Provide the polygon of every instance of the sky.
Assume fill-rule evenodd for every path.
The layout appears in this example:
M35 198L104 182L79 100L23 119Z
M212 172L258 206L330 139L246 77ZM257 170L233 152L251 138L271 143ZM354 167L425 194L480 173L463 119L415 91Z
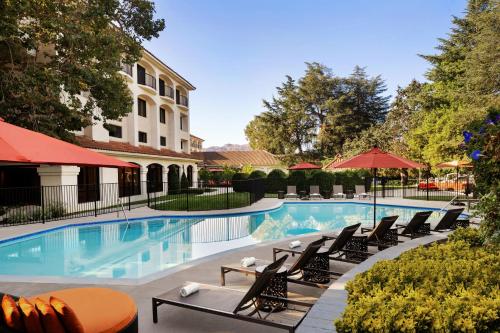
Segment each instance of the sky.
M381 75L387 86L387 95L394 96L397 87L406 85L414 78L423 82L425 73L430 65L417 54L434 54L438 38L445 37L450 30L452 16L463 16L466 5L466 0L239 0L156 0L156 15L166 20L166 28L157 39L145 42L144 46L198 88L190 94L190 133L205 139L204 147L229 143L238 144L246 143L244 128L254 116L264 111L262 100L271 98L287 74L297 79L304 75L305 62L319 62L331 68L336 75L345 76L350 74L355 65L365 67L370 76Z

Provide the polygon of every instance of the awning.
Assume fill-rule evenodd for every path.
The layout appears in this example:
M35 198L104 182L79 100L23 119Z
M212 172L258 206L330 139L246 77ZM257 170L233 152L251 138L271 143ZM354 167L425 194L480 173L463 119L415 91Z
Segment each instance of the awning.
M306 162L302 162L302 163L297 164L289 168L289 170L308 170L321 169L321 166L316 165L311 163Z
M59 165L91 166L108 167L128 167L135 168L139 166L125 162L115 158L66 142L51 137L34 131L29 130L7 123L0 117L0 162L20 164L36 164Z

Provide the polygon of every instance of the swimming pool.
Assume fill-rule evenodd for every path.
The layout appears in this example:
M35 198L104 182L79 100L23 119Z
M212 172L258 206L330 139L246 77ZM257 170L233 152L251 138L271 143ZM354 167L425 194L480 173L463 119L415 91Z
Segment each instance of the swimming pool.
M373 206L367 203L285 203L279 208L270 211L241 215L188 218L156 217L131 220L128 225L123 221L116 221L66 226L19 238L0 242L0 275L17 276L31 276L126 279L139 279L197 259L221 252L266 241L276 240L319 232L335 231L349 225L361 222L366 225L372 225ZM377 207L377 220L383 216L399 215L399 222L407 221L417 212L426 208L381 205ZM431 219L437 218L438 214L434 213Z

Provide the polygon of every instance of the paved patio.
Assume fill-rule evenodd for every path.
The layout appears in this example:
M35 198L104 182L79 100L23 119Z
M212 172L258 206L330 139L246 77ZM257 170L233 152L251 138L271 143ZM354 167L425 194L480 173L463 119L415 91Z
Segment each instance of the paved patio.
M249 256L272 260L272 246L287 246L289 241L259 244L222 253L205 260L185 264L178 268L170 275L142 285L109 285L110 288L127 292L136 302L139 309L139 332L280 332L282 331L253 324L172 307L165 305L159 309L159 322L155 325L152 321L151 298L188 281L194 281L218 285L220 277L219 267L223 264L239 262L242 257ZM343 277L326 292L325 297L320 299L311 314L304 322L300 332L333 332L333 318L340 313L345 296L342 292L344 283L356 273L369 267L377 260L393 258L411 246L417 246L419 242L412 242L387 250L358 266L345 263L332 263L331 269L348 274ZM160 212L145 208L139 208L127 213L129 218L164 215L198 215L240 213L278 208L282 201L277 199L264 199L249 207L231 210L203 212ZM0 228L0 240L63 225L117 219L116 213L93 217L51 222L44 225L39 224ZM18 295L29 296L57 289L86 286L81 284L1 282L0 287L1 291ZM398 199L380 199L379 203L425 207L441 208L446 203ZM289 285L293 297L315 299L321 296L322 290L310 287ZM254 278L230 273L227 277L227 287L242 289L248 289ZM299 238L305 243L318 238L318 235ZM332 299L335 295L339 298L332 303ZM320 313L324 319L316 317ZM322 310L321 304L326 305ZM358 202L360 200L346 200Z

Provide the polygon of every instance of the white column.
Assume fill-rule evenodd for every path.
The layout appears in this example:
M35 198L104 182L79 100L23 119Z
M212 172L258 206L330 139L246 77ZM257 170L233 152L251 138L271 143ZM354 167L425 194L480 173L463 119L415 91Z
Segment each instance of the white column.
M160 134L159 112L159 106L155 105L152 109L152 111L150 115L151 119L150 118L151 130L151 137L150 141L153 148L158 149L160 149L160 138L159 140Z
M77 209L78 203L78 175L80 171L80 168L76 166L56 166L42 165L36 169L40 177L40 184L43 188L42 196L44 205L48 207L51 205L62 205L66 212L71 212L72 209Z
M168 174L169 168L168 170L168 165L162 165L162 179L164 184L163 186L163 190L165 193L168 192Z
M173 109L174 119L174 129L173 134L174 132L174 138L173 147L175 151L180 152L181 150L181 146L180 142L181 138L180 121L180 114L181 114L177 106L176 105Z
M193 166L193 187L198 187L198 167L195 163Z
M131 145L136 146L138 145L138 108L137 95L133 94L133 105L132 112L128 114L127 118L128 117L127 121L128 125L128 131L127 136L128 140Z

